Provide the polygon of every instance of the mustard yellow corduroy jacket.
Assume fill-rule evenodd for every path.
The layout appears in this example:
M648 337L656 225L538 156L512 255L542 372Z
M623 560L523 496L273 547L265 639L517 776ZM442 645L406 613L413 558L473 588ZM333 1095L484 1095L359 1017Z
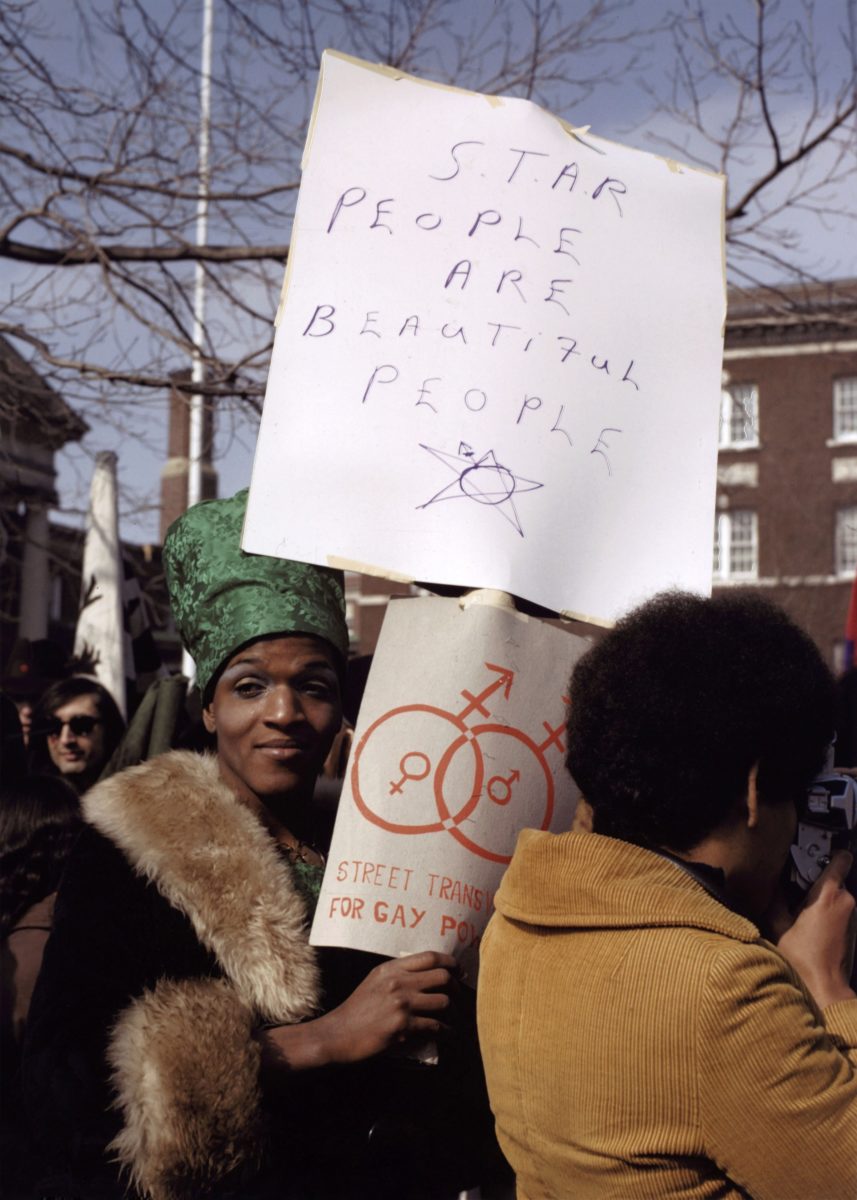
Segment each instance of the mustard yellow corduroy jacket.
M590 833L553 834L524 831L496 899L496 910L483 941L478 995L480 1040L500 1143L517 1174L519 1198L577 1200L715 1200L857 1200L857 999L818 1009L789 965L752 923L723 906L680 866L644 849Z

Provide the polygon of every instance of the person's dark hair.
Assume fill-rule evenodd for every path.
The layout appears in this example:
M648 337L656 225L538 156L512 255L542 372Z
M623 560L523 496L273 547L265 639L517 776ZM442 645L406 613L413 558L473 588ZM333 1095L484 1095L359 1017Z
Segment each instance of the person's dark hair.
M15 783L24 778L27 772L27 757L22 728L16 704L8 694L0 692L0 784Z
M594 831L642 845L687 851L725 820L746 795L750 770L758 763L757 787L761 803L796 800L821 765L834 728L834 682L813 641L778 608L757 595L731 592L707 599L684 593L665 593L629 614L577 663L571 678L567 766L593 810Z
M104 728L104 759L102 765L106 765L125 732L125 723L115 702L107 689L97 681L86 677L76 676L55 683L44 692L34 708L30 738L30 754L31 770L52 772L53 768L47 747L46 723L56 711L72 700L84 695L93 695L98 699L99 712Z
M56 889L67 858L82 826L78 794L59 776L32 776L27 780L17 782L15 786L3 789L0 807L0 937L4 937L15 922L27 909Z

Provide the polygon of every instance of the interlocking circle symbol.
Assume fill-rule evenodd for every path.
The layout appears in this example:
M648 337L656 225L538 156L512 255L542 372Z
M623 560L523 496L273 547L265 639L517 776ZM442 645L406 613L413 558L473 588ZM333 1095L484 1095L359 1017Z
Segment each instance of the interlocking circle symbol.
M478 856L499 863L510 862L519 826L507 818L498 828L491 806L506 806L513 797L514 784L521 776L516 769L507 777L496 775L489 780L486 792L489 804L483 807L483 821L475 820L475 805L471 805L466 815L467 833L462 825L463 818L451 820L444 792L446 777L455 757L465 744L465 738L459 737L451 745L440 760L435 777L435 797L443 826L462 845ZM485 742L494 737L511 738L532 755L524 755L522 761L528 776L532 775L532 758L537 764L544 781L544 807L540 829L549 829L554 809L554 784L552 775L540 747L527 735L513 727L491 723L473 726L469 731L480 750L480 759L486 755ZM471 833L470 823L482 827ZM496 833L504 847L501 851L497 845ZM483 843L494 840L494 847ZM527 786L532 793L532 780ZM477 831L482 840L477 841ZM495 839L489 838L494 831Z
M367 820L390 832L402 834L419 834L452 830L468 818L478 803L484 783L484 760L476 738L461 717L430 705L412 704L392 709L379 718L368 728L355 749L351 775L352 792L358 809ZM405 714L427 714L453 726L458 735L452 745L457 749L469 744L472 759L472 783L461 806L453 813L445 803L437 819L414 824L392 819L395 812L392 806L385 804L383 813L378 811L380 796L368 800L361 785L361 773L373 736L376 746L386 723L396 720L407 727L401 720ZM430 773L430 758L421 751L410 751L400 757L399 766L403 778L389 781L385 798L403 794L407 780L418 782L427 778ZM437 796L437 778L442 768L445 776L449 768L450 748L446 752L435 776L434 796ZM418 728L424 732L426 728L425 716L421 716ZM450 735L446 729L444 740Z

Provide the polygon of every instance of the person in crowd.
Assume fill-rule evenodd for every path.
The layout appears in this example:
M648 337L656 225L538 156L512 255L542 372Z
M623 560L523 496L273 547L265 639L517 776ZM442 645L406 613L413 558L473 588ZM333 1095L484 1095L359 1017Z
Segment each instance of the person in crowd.
M4 1085L0 1089L0 1131L4 1180L11 1196L25 1169L28 1149L21 1121L20 1054L30 1001L51 927L56 891L63 869L80 828L78 795L60 778L28 775L19 718L15 704L7 695L0 695L2 751L0 758L0 1060Z
M55 777L29 775L22 747L21 725L13 700L0 694L0 713L2 717L2 757L0 761L0 935L3 1054L4 1075L8 1081L14 1073L14 1065L44 944L50 931L53 903L61 872L80 827L78 796L68 785Z
M30 745L32 769L37 772L59 773L80 795L97 780L120 741L126 726L110 692L94 679L82 676L57 681L40 696L33 713Z
M445 1197L475 1182L470 1155L480 1139L480 1103L490 1136L490 1119L476 1045L446 1039L455 1022L454 961L431 950L388 962L345 951L317 951L308 945L308 921L320 888L324 857L312 801L314 786L341 723L341 688L347 645L342 576L329 569L241 552L239 542L246 502L246 493L196 505L170 528L163 555L172 607L184 643L195 660L206 728L216 741L216 755L174 750L102 781L81 799L86 822L57 901L54 929L30 1012L25 1068L28 1102L44 1145L62 1153L50 1185L52 1195L121 1195L107 1161L117 1159L137 1194L159 1200L208 1197ZM437 1038L441 1063L432 1068L402 1053Z
M3 799L2 842L0 846L0 953L2 957L2 1015L5 1047L14 1042L17 1054L45 943L50 932L55 895L63 868L80 829L78 796L65 782L54 777L34 777L12 788L3 780ZM4 1074L10 1066L10 1058L4 1053Z
M69 675L71 671L61 648L50 639L39 639L17 638L4 669L2 680L2 689L15 703L21 724L24 746L28 743L34 707L39 696L52 684Z
M796 917L779 922L776 946L763 935L795 831L796 807L822 760L833 729L833 681L811 640L780 611L760 598L732 593L711 599L670 592L629 614L578 662L571 679L567 764L591 808L595 831L559 834L524 831L496 897L496 910L483 941L478 1006L480 1040L499 1139L516 1173L519 1198L746 1198L758 1200L851 1200L857 1193L857 997L848 984L848 960L853 948L854 897L843 886L852 856L838 851Z

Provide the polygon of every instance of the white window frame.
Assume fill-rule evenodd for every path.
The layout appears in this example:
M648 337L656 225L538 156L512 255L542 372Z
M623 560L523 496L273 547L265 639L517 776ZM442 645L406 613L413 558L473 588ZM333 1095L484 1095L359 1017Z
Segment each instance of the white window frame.
M850 505L838 509L836 513L835 546L835 573L839 578L853 579L857 570L857 505Z
M758 535L758 513L754 510L743 509L719 512L715 515L713 578L719 581L752 581L758 579L759 540ZM747 565L745 551L749 548L749 561Z
M719 448L724 449L750 448L759 446L759 394L758 385L754 383L728 384L722 389L719 434ZM733 436L733 422L737 409L745 414L744 431L742 435L737 437Z
M833 380L833 442L857 443L857 376L849 376Z

